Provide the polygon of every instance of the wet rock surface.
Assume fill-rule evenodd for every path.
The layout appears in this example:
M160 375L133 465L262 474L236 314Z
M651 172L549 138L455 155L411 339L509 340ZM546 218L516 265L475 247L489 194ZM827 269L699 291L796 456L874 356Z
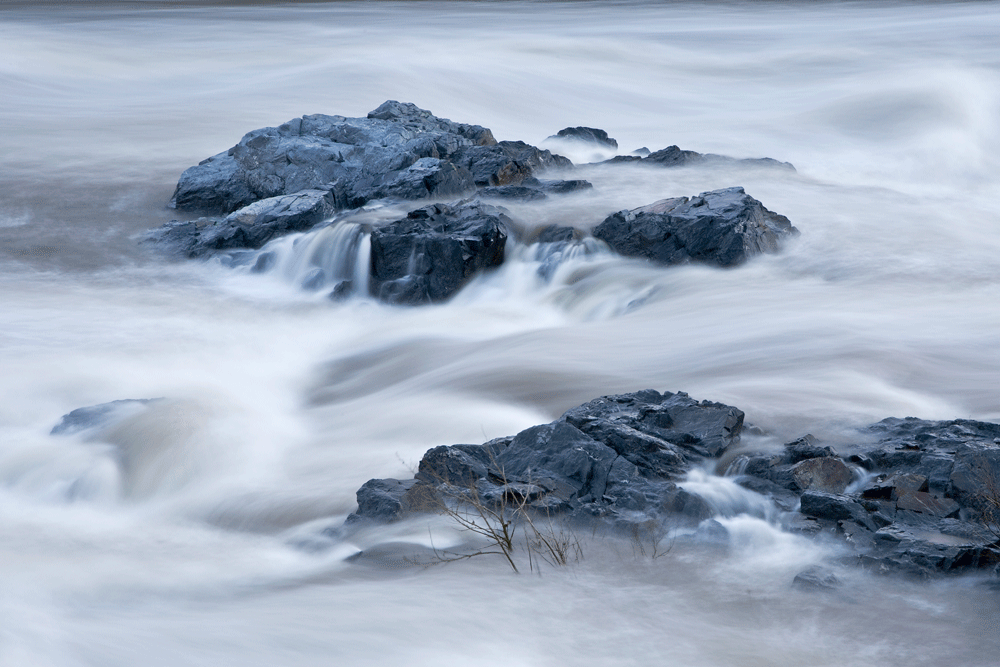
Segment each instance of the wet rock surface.
M442 301L450 297L478 272L502 264L510 221L505 209L478 202L466 202L455 205L435 204L413 211L405 218L373 230L371 237L371 293L385 302L409 305Z
M736 266L757 255L777 252L782 241L799 233L786 217L768 210L757 200L746 194L742 187L734 187L703 193L694 198L682 197L665 199L643 207L610 215L593 230L594 237L604 241L622 255L638 257L667 265L696 262L725 267Z
M478 445L441 446L428 451L420 462L414 485L404 488L391 479L367 483L366 488L396 488L400 508L429 509L471 489L484 498L522 497L530 509L545 513L566 513L570 518L625 529L638 524L661 523L669 518L694 527L713 514L705 500L679 487L683 474L709 457L719 455L739 438L744 413L728 405L691 399L687 394L648 390L635 393L602 397L569 411L553 422L529 428L519 434ZM367 503L350 519L386 521L402 517L393 505Z
M228 265L250 264L252 273L264 273L275 265L276 256L267 252L255 257L250 252L281 236L341 223L370 209L425 199L443 202L412 210L405 220L365 222L361 233L372 235L369 280L356 272L347 276L369 284L368 294L392 304L434 303L449 298L476 273L504 262L503 242L517 230L532 229L530 218L513 225L507 214L487 213L483 200L513 201L523 204L592 190L593 184L583 179L538 178L546 171L561 172L574 168L569 159L521 141L496 141L489 129L440 118L412 104L387 101L362 119L314 114L247 133L237 145L183 172L171 203L178 209L209 214L190 221L174 221L145 234L139 243L160 254L176 258L220 257ZM660 201L629 211L611 214L592 233L620 254L646 258L665 265L696 261L731 268L758 254L777 251L781 240L798 232L785 217L770 211L738 187ZM554 138L614 148L618 145L602 129L578 127L564 129ZM627 158L664 165L713 158L673 148ZM329 277L318 269L312 275L299 277L302 289L316 291L326 286ZM350 297L354 287L339 284L332 300ZM557 261L547 261L540 274L548 280Z
M714 522L711 502L683 488L690 471L732 454L740 443L744 414L735 407L692 399L685 393L646 391L603 397L570 410L555 421L479 445L440 446L427 451L413 480L371 480L358 493L359 508L347 524L395 521L422 512L438 511L443 504L472 495L486 504L515 501L545 516L560 515L589 528L602 527L627 531L641 525L697 528ZM923 578L979 570L998 571L1000 556L1000 425L968 420L932 421L888 418L857 433L857 443L835 450L807 435L784 446L778 452L741 451L729 464L728 474L742 486L774 501L782 527L790 532L842 544L842 561L875 572ZM826 568L803 571L793 585L812 590L835 589L840 581Z
M618 149L618 142L614 139L608 136L607 132L601 129L580 126L579 127L566 127L547 139L569 140L584 143L593 144L614 149Z
M653 152L645 148L640 149L629 155L619 155L603 162L603 164L638 164L661 167L716 166L732 165L745 167L772 168L792 171L796 170L792 164L769 158L746 158L742 159L714 154L704 154L689 150L684 150L675 145Z

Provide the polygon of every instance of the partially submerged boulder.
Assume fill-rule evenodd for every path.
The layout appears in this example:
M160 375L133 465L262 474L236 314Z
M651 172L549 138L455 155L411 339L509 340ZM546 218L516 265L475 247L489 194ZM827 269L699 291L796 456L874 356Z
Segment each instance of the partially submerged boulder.
M593 230L593 235L621 254L648 259L660 264L671 265L692 262L706 263L722 267L736 266L759 254L776 252L784 239L797 235L798 231L785 216L770 211L738 186L704 193L694 198L682 197L662 200L630 211L621 211L608 217Z
M618 142L614 139L608 136L607 132L601 129L579 126L577 127L568 127L561 130L555 135L548 138L551 139L567 140L591 144L614 149L618 149Z
M647 390L630 394L603 397L573 409L552 423L528 428L515 436L476 445L441 446L428 451L420 462L415 484L408 486L394 480L372 480L359 491L359 509L351 523L364 519L386 521L385 507L434 509L433 498L439 503L464 498L471 492L484 501L515 498L529 509L547 514L564 513L576 518L622 528L649 523L659 525L669 517L694 526L712 515L708 503L678 486L686 472L709 456L716 456L738 441L744 413L730 406L692 399L686 394ZM397 500L387 503L381 496L377 506L367 500L373 490L395 489ZM392 518L402 518L406 512L394 512Z
M404 218L373 230L371 237L371 269L370 288L373 295L386 302L400 304L415 304L443 301L450 297L475 275L483 270L500 265L503 261L508 228L511 223L505 209L478 202L461 202L457 204L435 204L412 211Z
M479 445L436 446L424 455L414 480L371 480L358 491L359 508L348 524L395 521L453 504L473 502L489 508L508 507L545 516L565 516L587 530L609 527L628 533L666 525L695 528L715 515L709 502L682 486L693 468L724 456L740 439L744 414L732 406L691 399L687 394L646 391L603 397L570 410L555 421ZM728 467L738 483L774 500L786 530L821 539L840 539L850 554L841 560L873 571L921 577L1000 568L1000 489L993 481L1000 465L1000 425L966 420L939 422L887 419L859 434L859 443L839 453L808 436L790 443L776 453L742 452ZM796 578L795 586L832 589L838 583L828 570L806 571Z
M256 201L230 214L222 219L203 218L194 221L168 224L147 234L144 243L153 243L173 255L191 258L202 256L216 251L237 248L258 249L272 239L289 233L308 230L334 212L334 203L330 192L318 188Z

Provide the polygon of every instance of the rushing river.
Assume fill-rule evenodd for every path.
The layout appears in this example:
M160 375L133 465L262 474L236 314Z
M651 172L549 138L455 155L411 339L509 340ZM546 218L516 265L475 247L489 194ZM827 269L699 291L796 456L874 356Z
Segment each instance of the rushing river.
M846 441L853 428L890 416L1000 418L1000 3L537 3L9 2L0 10L0 666L267 665L862 665L995 665L1000 654L998 593L975 576L927 585L878 579L846 569L842 592L818 596L789 587L795 574L810 564L836 562L836 550L778 530L762 500L704 473L689 483L712 499L729 534L729 546L677 544L659 559L625 542L587 537L579 564L515 576L499 557L398 570L353 564L344 557L380 541L429 542L427 525L398 526L340 541L321 533L354 510L354 491L370 477L407 477L426 448L511 434L600 395L651 387L735 405L776 444L810 432L830 444ZM444 118L488 126L496 137L540 144L564 126L605 128L625 151L668 147L792 162L797 172L728 168L664 170L580 166L593 191L510 208L528 227L554 223L591 227L613 211L737 184L803 232L783 252L730 271L696 267L661 269L598 252L568 260L545 282L531 253L514 247L503 269L479 279L445 305L400 309L357 298L338 303L300 287L304 260L287 247L282 269L261 275L213 262L172 263L140 251L136 236L179 215L165 206L183 169L236 143L245 132L311 113L362 116L388 99L413 102ZM119 399L165 397L95 441L49 432L69 410ZM338 242L313 235L299 241L335 253Z

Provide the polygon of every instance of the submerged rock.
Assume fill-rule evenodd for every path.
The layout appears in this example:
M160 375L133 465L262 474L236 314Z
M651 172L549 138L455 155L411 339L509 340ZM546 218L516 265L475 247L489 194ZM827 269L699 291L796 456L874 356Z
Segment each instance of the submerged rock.
M786 217L768 210L757 200L746 194L742 187L734 187L705 193L693 198L682 197L662 200L641 208L612 214L593 230L593 235L624 255L644 258L662 264L671 265L694 261L725 267L737 266L755 255L776 252L784 239L799 234Z
M59 421L50 431L50 435L69 435L102 428L121 421L142 411L151 403L164 400L160 398L152 399L122 399L91 406L78 408L62 416Z

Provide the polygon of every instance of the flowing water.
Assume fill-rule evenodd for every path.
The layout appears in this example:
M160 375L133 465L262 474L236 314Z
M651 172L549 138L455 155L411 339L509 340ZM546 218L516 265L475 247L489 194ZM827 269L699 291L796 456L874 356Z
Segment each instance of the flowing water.
M890 416L1000 420L1000 177L1000 6L996 3L396 3L8 2L0 8L0 638L3 666L422 664L599 665L994 665L1000 652L998 593L974 577L927 585L889 581L842 569L843 590L815 596L790 587L794 574L814 563L835 563L837 548L780 532L776 509L722 478L698 470L686 484L712 502L729 534L728 544L677 542L662 554L625 542L584 536L584 559L568 568L516 576L499 557L421 568L371 567L344 560L359 549L383 542L430 543L427 525L400 525L342 540L324 531L354 510L354 491L370 477L406 476L428 447L509 435L596 396L651 387L736 405L765 433L755 444L772 447L809 432L831 444L849 442L853 428ZM446 305L395 309L363 298L327 299L335 281L362 278L367 254L365 225L401 212L378 208L272 245L274 267L263 273L218 261L170 263L139 250L137 235L179 215L165 207L182 169L235 144L244 132L313 112L361 116L387 99L410 101L440 116L490 127L496 137L538 144L566 125L605 128L625 151L666 147L790 161L798 171L722 168L673 170L579 167L593 191L510 207L524 234L552 222L589 228L614 211L737 184L803 232L784 252L728 272L695 266L665 270L614 257L594 243L563 252L510 244L506 266L477 280ZM106 431L49 435L60 416L83 405L153 397ZM449 539L448 526L434 525L438 546ZM578 149L566 153L579 163L593 156Z

